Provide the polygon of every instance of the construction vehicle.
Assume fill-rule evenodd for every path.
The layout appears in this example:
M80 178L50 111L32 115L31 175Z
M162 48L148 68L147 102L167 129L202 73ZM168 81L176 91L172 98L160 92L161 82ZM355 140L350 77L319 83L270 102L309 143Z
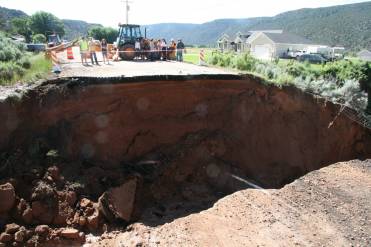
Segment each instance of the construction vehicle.
M47 44L48 48L50 48L58 46L61 44L62 44L62 42L59 35L54 33L55 34L48 35L48 39Z
M120 53L119 54L122 60L133 60L135 57L135 42L137 39L142 40L140 39L146 38L146 32L145 30L145 35L143 38L141 31L140 25L124 24L119 24L119 32L116 44L117 48L118 49Z

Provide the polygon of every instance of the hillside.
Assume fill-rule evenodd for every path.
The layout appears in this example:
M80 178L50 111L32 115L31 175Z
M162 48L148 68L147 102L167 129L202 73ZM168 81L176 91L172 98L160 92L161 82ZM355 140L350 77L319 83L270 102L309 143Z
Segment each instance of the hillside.
M95 26L102 26L99 24L94 24L88 23L84 21L74 20L69 20L63 19L65 20L62 20L64 24L66 33L64 38L68 40L72 40L72 39L87 35L88 30L92 27Z
M86 35L89 29L93 26L102 26L99 24L93 24L78 20L65 20L67 19L61 21L64 23L66 33L64 38L67 39L74 39L74 38ZM13 18L25 17L29 16L27 14L22 11L0 7L0 30L9 31L10 29L10 23Z
M10 21L14 18L24 17L28 15L22 11L19 10L9 9L1 7L0 8L0 30L9 30L10 26Z
M239 31L246 32L250 30L269 29L283 29L296 34L301 35L318 43L332 45L342 45L355 50L363 48L371 49L371 2L360 3L323 8L309 9L302 9L283 13L273 17L241 19L223 19L201 24L164 24L148 25L149 35L156 37L175 38L183 38L187 44L215 44L215 41L224 33L234 36Z
M273 29L282 29L305 37L321 44L332 45L341 45L354 50L359 50L364 48L371 49L371 1L368 2L314 9L302 9L283 13L273 17L267 17L240 19L222 19L216 20L202 24L194 24L166 23L147 25L148 37L159 38L173 39L182 38L188 44L211 45L215 45L217 39L224 33L226 33L233 37L239 31L246 32L250 30ZM66 39L71 39L85 35L90 27L99 24L91 24L83 21L71 20L63 20L66 28ZM24 12L0 7L0 29L8 29L10 20L15 17L27 16Z

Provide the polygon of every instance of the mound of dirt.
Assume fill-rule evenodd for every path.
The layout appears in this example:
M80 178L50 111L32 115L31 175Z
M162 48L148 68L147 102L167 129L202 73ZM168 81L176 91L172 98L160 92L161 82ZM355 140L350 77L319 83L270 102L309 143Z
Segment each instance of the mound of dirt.
M142 220L130 226L127 232L107 234L97 242L89 246L131 246L255 246L371 246L371 160L363 162L357 161L341 163L313 172L278 190L250 189L244 190L223 198L213 205L210 209L178 219L168 223L154 214L152 210L148 210ZM173 218L171 214L170 205L166 205L164 217Z

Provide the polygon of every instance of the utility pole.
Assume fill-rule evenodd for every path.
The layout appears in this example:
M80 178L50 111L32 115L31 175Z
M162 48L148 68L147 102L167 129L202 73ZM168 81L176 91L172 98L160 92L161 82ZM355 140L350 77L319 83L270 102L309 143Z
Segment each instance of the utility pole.
M130 8L129 3L132 3L132 1L127 0L123 0L123 1L125 4L126 18L126 24L129 24L129 14Z

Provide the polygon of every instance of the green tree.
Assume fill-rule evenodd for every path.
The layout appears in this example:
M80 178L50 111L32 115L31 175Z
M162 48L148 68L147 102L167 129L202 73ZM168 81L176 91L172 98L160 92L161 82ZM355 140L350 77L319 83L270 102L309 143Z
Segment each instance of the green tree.
M88 32L89 36L93 37L95 39L99 40L106 39L108 43L112 43L117 40L118 32L117 30L113 28L105 27L93 26Z
M0 15L0 30L5 30L6 28L6 21L4 17Z
M53 33L56 33L62 36L65 34L65 31L63 22L53 15L53 14L41 11L39 11L31 16L30 19L30 27L33 33L36 34L44 34L45 36L49 35Z
M29 43L31 40L32 31L31 31L29 23L29 18L27 17L23 17L21 18L16 18L12 19L11 23L12 31L13 32L24 36L27 42Z
M40 34L36 34L37 35L33 35L32 39L34 44L35 43L46 43L46 39L47 40L45 36L46 35Z

